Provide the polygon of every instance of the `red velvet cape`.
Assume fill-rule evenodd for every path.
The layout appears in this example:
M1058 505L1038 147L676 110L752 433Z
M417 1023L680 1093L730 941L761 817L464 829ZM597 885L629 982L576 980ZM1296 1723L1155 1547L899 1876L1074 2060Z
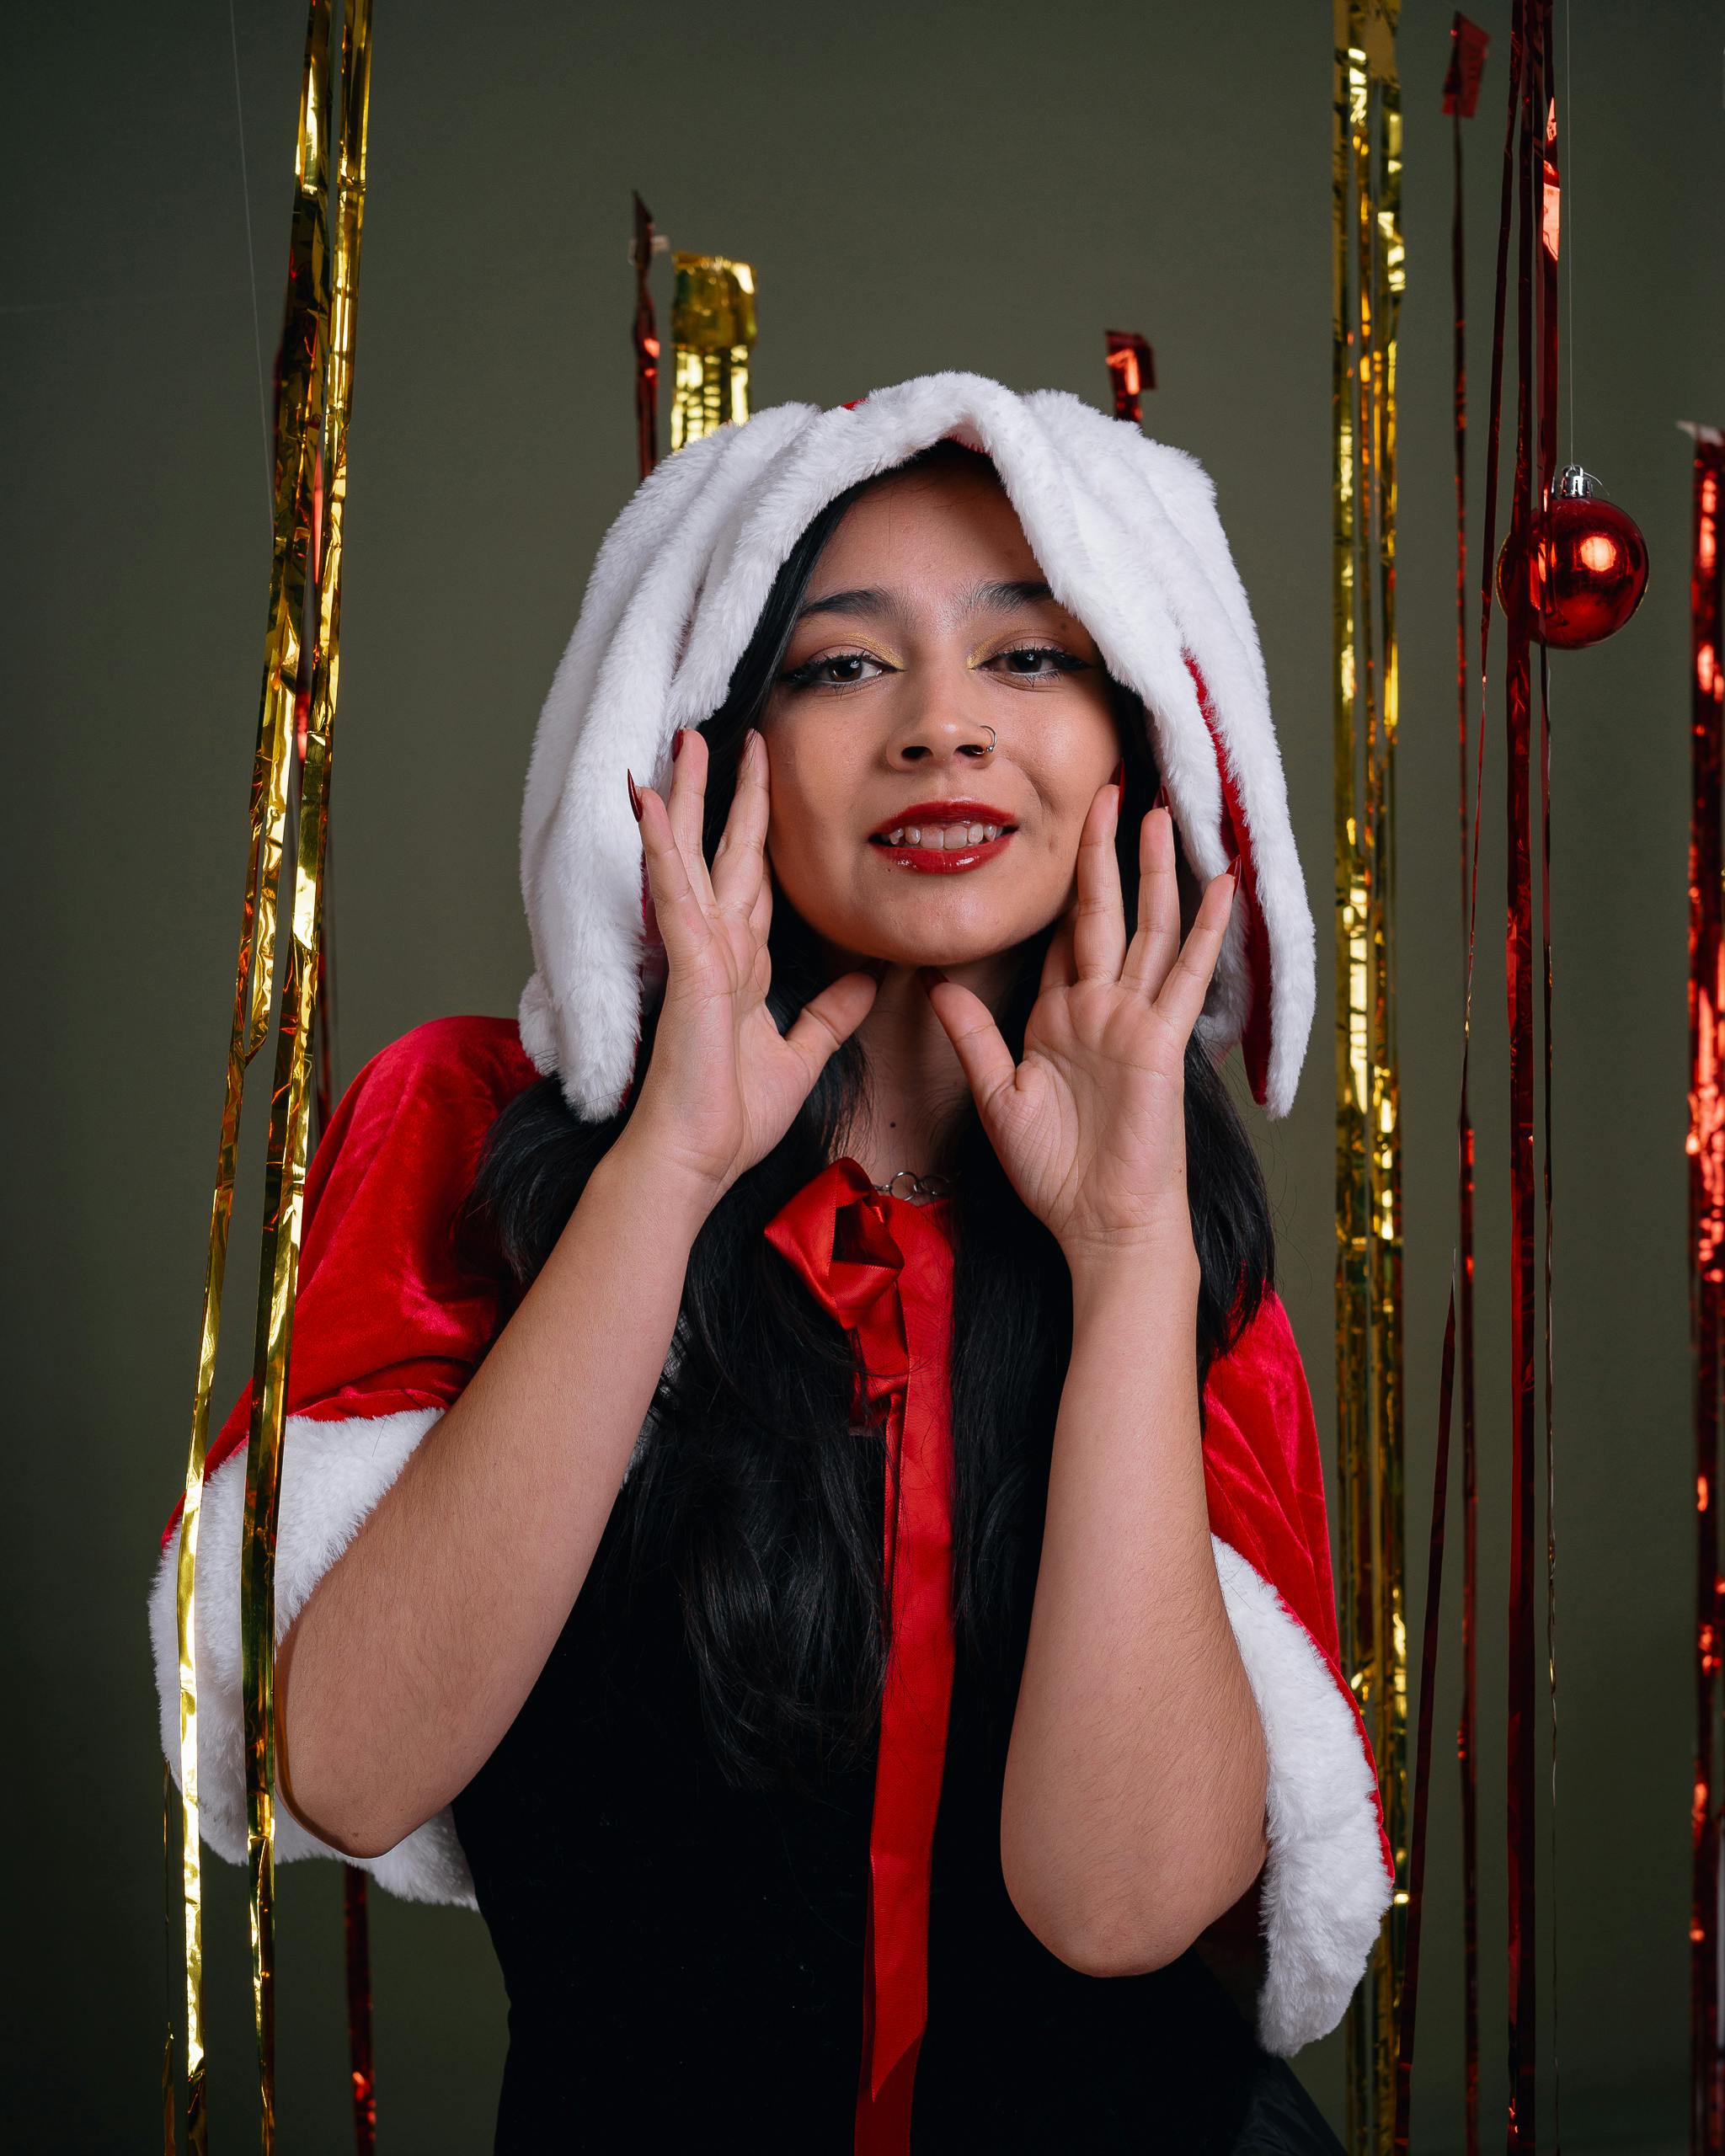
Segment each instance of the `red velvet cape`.
M884 1581L906 1652L887 1694L871 1856L884 1935L871 1938L863 1988L865 2038L857 2147L884 2152L908 2129L910 2084L924 2016L927 1869L951 1679L950 1617L939 1604L950 1577L948 1365L952 1267L938 1213L899 1200L869 1202L868 1181L853 1161L838 1161L797 1194L766 1231L822 1302L853 1330L861 1356L859 1401L884 1415L893 1464L884 1531ZM490 1128L503 1107L538 1077L511 1021L462 1017L422 1025L372 1059L345 1094L312 1164L287 1396L288 1414L336 1423L449 1405L458 1396L509 1313L510 1290L462 1255L455 1227ZM1204 1393L1204 1459L1212 1533L1254 1569L1306 1636L1347 1707L1368 1773L1370 1748L1341 1669L1320 1450L1310 1393L1284 1308L1271 1293L1233 1351L1213 1367ZM208 1474L245 1446L251 1407L248 1386L209 1449ZM1394 1870L1373 1785L1380 1859L1391 1878ZM178 1504L162 1538L165 1549L179 1518Z

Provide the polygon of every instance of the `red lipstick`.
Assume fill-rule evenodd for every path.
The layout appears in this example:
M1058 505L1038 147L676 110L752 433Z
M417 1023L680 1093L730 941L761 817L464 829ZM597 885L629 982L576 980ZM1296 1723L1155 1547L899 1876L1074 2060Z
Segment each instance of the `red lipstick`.
M1017 827L1009 815L997 806L967 798L932 800L907 807L884 821L870 836L870 842L885 853L889 866L921 873L952 874L979 867L1004 850ZM955 824L994 824L1002 827L995 838L951 849L920 844L889 843L886 835L910 825L922 829Z
M967 797L931 800L911 805L884 819L870 835L879 838L905 825L944 824L959 821L1010 825L1013 821L1008 812L994 805Z

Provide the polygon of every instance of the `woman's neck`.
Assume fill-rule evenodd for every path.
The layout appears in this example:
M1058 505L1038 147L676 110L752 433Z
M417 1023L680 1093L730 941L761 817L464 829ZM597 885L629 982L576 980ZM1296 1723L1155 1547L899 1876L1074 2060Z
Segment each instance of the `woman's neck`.
M879 1185L902 1168L927 1175L948 1166L936 1156L943 1131L969 1090L957 1056L911 966L893 964L884 973L872 1007L856 1033L868 1060L868 1095L843 1147ZM1011 980L1009 965L996 958L945 969L950 978L973 990L994 1008ZM835 974L856 963L848 957L833 963Z

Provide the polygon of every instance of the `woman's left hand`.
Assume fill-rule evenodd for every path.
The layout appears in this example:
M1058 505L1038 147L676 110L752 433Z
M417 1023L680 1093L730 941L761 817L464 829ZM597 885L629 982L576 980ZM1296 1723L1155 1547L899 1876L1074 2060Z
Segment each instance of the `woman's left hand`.
M923 974L932 1006L959 1059L985 1129L1020 1198L1053 1234L1073 1265L1135 1248L1190 1247L1184 1115L1184 1060L1188 1039L1203 1008L1232 907L1236 875L1228 870L1209 883L1189 933L1182 945L1172 816L1154 808L1140 826L1139 923L1128 944L1115 840L1121 789L1112 782L1100 789L1087 817L1078 852L1076 899L1048 947L1038 998L1026 1025L1023 1059L1016 1064L985 1001L959 983Z

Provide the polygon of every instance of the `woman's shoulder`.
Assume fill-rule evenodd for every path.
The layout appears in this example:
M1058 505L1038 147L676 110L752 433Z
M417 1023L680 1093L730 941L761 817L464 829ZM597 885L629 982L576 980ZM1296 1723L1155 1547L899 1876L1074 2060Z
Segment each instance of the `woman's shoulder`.
M1241 1327L1229 1349L1212 1364L1206 1385L1207 1399L1226 1401L1265 1392L1310 1412L1310 1397L1304 1367L1289 1313L1274 1287L1266 1286L1249 1320Z
M307 1189L306 1261L313 1269L331 1243L360 1244L369 1257L389 1256L398 1269L414 1246L420 1262L441 1276L453 1266L451 1235L493 1126L502 1111L541 1076L523 1048L513 1020L459 1015L424 1022L383 1047L363 1066L344 1094L313 1157Z
M459 1016L422 1022L382 1048L365 1064L344 1093L317 1147L307 1180L307 1257L337 1223L344 1225L355 1199L384 1196L399 1225L415 1216L425 1225L455 1211L464 1197L498 1114L541 1075L522 1048L515 1022L489 1017Z
M516 1021L489 1016L462 1015L439 1017L419 1023L380 1049L360 1070L350 1092L365 1090L377 1100L415 1098L455 1106L465 1102L499 1109L541 1075L524 1049Z

